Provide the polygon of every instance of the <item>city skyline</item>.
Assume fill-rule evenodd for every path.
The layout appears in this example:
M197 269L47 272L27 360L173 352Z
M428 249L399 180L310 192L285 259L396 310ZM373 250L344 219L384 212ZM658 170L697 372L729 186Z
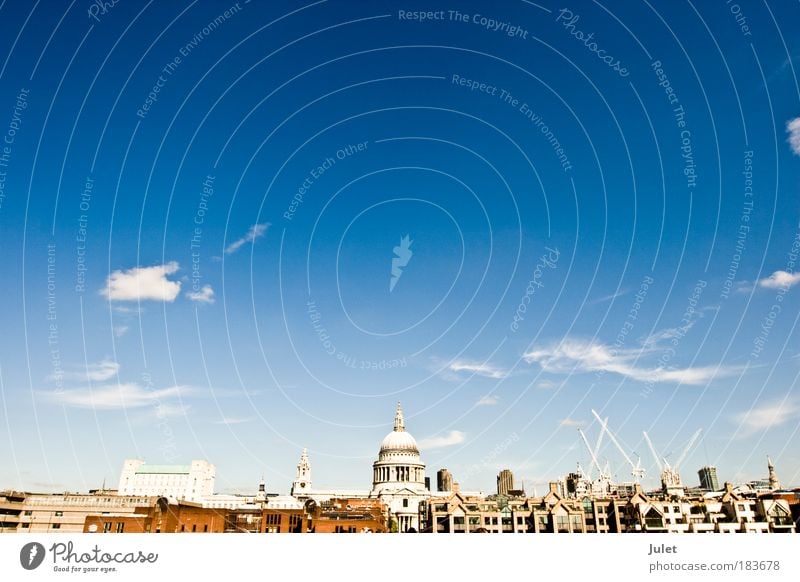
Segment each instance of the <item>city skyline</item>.
M506 495L509 490L519 491L524 495L535 497L539 495L537 487L546 490L553 483L560 483L564 488L571 476L583 476L588 482L608 479L612 486L631 487L635 484L641 484L645 490L652 491L661 490L664 486L663 475L658 472L670 466L666 457L661 457L661 462L655 465L656 470L651 471L643 467L638 456L635 466L624 466L625 470L634 470L630 473L603 473L612 467L607 457L598 457L600 446L591 447L583 434L583 439L587 446L588 462L578 461L572 469L539 481L529 480L504 465L500 457L493 466L503 467L495 471L496 488L487 490L482 488L470 487L470 479L493 470L489 465L470 464L465 473L467 479L464 483L448 467L428 468L423 455L422 461L426 487L430 491L469 491L476 494L490 495L495 494ZM366 482L332 484L323 477L323 487L312 487L316 472L312 472L313 460L305 446L299 454L300 462L290 484L269 482L262 473L257 486L222 489L217 493L249 496L256 490L266 490L278 495L293 495L334 491L340 488L349 493L359 490ZM720 492L728 483L735 487L742 487L746 490L751 487L764 487L767 482L774 489L773 478L780 489L791 490L797 487L792 483L781 484L773 472L773 462L768 454L764 464L768 468L766 479L764 474L744 482L734 482L724 478L719 480L719 468L713 465L702 465L695 470L686 468L685 463L672 467L678 474L679 484L684 472L690 476L681 483L684 489L696 489ZM182 459L180 463L153 463L146 459L125 459L119 481L121 494L132 495L135 491L123 491L126 471L133 471L128 467L185 468L188 475L189 468L198 464L202 467L209 466L215 476L215 464L208 459L194 460ZM113 490L113 486L117 481L113 474L109 480L104 478L101 486L88 490ZM608 419L604 419L603 431L613 442L616 438L608 427ZM696 439L696 434L681 455L681 461L685 459ZM397 410L401 425L405 431L399 400ZM307 491L295 491L299 481L303 481L303 488L308 487ZM659 455L653 447L652 452L654 457ZM696 473L698 484L692 484ZM395 432L399 425L395 417ZM618 455L625 457L625 453L618 451ZM526 490L526 481L532 490ZM596 442L601 445L602 435ZM14 488L0 487L10 491ZM479 479L486 480L485 474ZM412 438L413 446L417 446ZM208 470L203 468L200 473Z
M465 489L491 491L502 468L528 489L593 464L578 428L594 447L605 419L621 447L604 437L597 453L618 481L628 481L632 468L619 449L646 470L644 488L657 486L659 469L643 432L668 466L682 456L683 481L695 484L700 467L717 466L719 483L763 479L768 454L784 485L800 485L800 356L797 327L800 316L800 87L797 69L800 39L785 23L797 20L797 7L781 4L748 7L638 4L610 8L584 0L567 7L544 2L417 3L324 1L85 5L0 5L4 59L0 65L0 241L4 256L0 322L0 472L0 490L86 491L113 480L125 458L167 465L205 458L216 465L219 491L251 491L260 476L287 493L300 452L307 447L320 487L353 487L368 483L376 445L393 427L388 411L401 399L431 480L442 467Z

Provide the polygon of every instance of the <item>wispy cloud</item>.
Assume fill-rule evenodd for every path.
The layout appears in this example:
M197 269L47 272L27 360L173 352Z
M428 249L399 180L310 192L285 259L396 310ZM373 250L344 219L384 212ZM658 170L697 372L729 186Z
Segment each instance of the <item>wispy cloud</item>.
M527 352L523 357L528 363L538 363L544 371L552 373L591 372L612 372L638 381L657 383L680 383L694 385L702 385L717 377L725 376L735 372L733 368L718 366L679 368L648 368L639 366L635 363L642 350L616 350L600 342L566 339L560 343Z
M589 304L592 305L610 301L619 297L627 295L629 292L629 290L621 290L615 293L600 297L589 302Z
M428 450L454 446L463 443L467 435L461 431L453 430L444 435L431 437L419 441L419 447L424 450Z
M271 224L272 223L264 223L252 225L244 236L228 245L225 250L225 254L231 254L235 252L248 242L253 242L264 235Z
M465 372L484 377L495 379L501 379L506 377L507 371L486 362L474 362L462 360L453 360L446 368L452 372Z
M747 436L779 426L787 422L800 419L800 404L795 400L787 400L782 402L775 401L766 403L752 408L748 411L735 415L734 420L740 424L740 436Z
M189 404L176 404L160 402L155 406L155 416L159 419L187 416L191 408Z
M586 425L585 421L577 420L569 418L565 418L560 421L559 426L566 428L580 428Z
M220 419L212 421L213 424L224 425L233 425L245 423L250 422L253 418L243 417L223 417Z
M142 301L149 300L169 302L173 302L180 292L181 282L169 280L167 276L176 273L179 269L178 263L174 261L166 264L147 267L137 267L127 270L114 271L107 279L105 288L101 289L100 293L110 301Z
M128 409L154 405L166 405L163 401L191 395L194 389L184 386L175 386L167 388L153 390L145 388L135 383L120 383L98 387L91 389L85 388L46 392L42 393L44 397L50 400L70 407L103 410Z
M206 283L199 291L186 292L186 297L195 302L203 303L208 304L214 303L215 299L215 295L212 286Z
M73 370L68 370L61 373L58 379L67 381L84 382L88 381L95 382L104 382L114 377L119 371L120 367L118 363L107 359L81 367L77 367ZM50 375L47 379L52 380L56 379L55 375Z
M644 339L643 346L650 348L658 348L657 344L677 338L682 338L695 324L697 320L691 319L685 325L678 327L666 328L653 333L653 334Z
M138 316L145 312L145 308L137 306L118 305L114 305L112 308L114 312L124 316Z
M496 405L499 399L496 395L486 395L481 397L476 404L478 406L489 406Z
M129 330L129 326L124 325L120 325L118 326L114 326L113 330L115 337L119 338L120 337L124 336Z
M542 380L535 384L536 388L544 390L550 390L558 388L562 384L551 380Z
M786 126L786 130L789 135L788 142L794 154L800 156L800 116L787 122Z
M758 280L758 286L764 288L771 289L790 288L800 283L800 272L796 273L792 273L780 270L773 273L768 277Z

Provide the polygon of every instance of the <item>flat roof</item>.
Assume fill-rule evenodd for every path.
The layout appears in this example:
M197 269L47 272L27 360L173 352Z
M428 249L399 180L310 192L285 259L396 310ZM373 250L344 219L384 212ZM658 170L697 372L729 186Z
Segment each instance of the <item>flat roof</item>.
M143 465L136 469L135 474L189 474L192 466L186 465Z

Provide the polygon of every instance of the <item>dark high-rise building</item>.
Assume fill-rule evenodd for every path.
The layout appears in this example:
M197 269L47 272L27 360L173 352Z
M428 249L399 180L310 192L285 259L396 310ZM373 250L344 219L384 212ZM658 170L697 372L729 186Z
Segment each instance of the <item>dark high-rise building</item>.
M451 473L446 469L440 469L437 473L437 490L441 492L453 490L453 478Z
M510 491L515 489L514 485L514 481L513 474L510 469L504 469L498 474L497 481L497 491L498 495L508 495Z
M720 490L717 474L717 468L713 466L703 466L698 472L700 483L700 488L711 491L716 491Z

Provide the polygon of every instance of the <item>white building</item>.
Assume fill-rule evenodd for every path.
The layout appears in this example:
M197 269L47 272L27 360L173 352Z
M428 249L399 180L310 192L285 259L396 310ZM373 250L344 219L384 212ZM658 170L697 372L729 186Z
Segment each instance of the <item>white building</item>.
M163 496L173 500L182 500L202 503L207 498L211 497L214 491L215 467L206 461L200 460L193 460L190 465L150 465L141 460L128 459L124 461L119 484L119 495Z
M297 470L296 477L291 488L290 495L295 496L305 496L312 489L311 474L311 468L307 453L307 449L304 448L299 462L297 466Z
M415 439L405 429L404 417L400 403L398 401L393 430L383 440L380 447L378 458L373 464L373 486L369 497L377 497L387 506L391 518L396 522L399 531L419 530L420 514L424 512L424 502L431 495L425 485L425 465L422 461Z
M377 459L373 464L372 488L367 490L335 489L314 489L311 485L311 468L306 448L304 449L297 467L297 473L292 485L291 496L302 499L312 499L319 503L335 498L378 498L387 506L388 516L396 525L399 532L419 529L420 514L425 514L424 503L431 494L425 485L425 465L421 460L416 441L406 430L402 409L398 401L393 430L382 441ZM449 491L440 495L450 495ZM268 505L274 504L271 498Z

